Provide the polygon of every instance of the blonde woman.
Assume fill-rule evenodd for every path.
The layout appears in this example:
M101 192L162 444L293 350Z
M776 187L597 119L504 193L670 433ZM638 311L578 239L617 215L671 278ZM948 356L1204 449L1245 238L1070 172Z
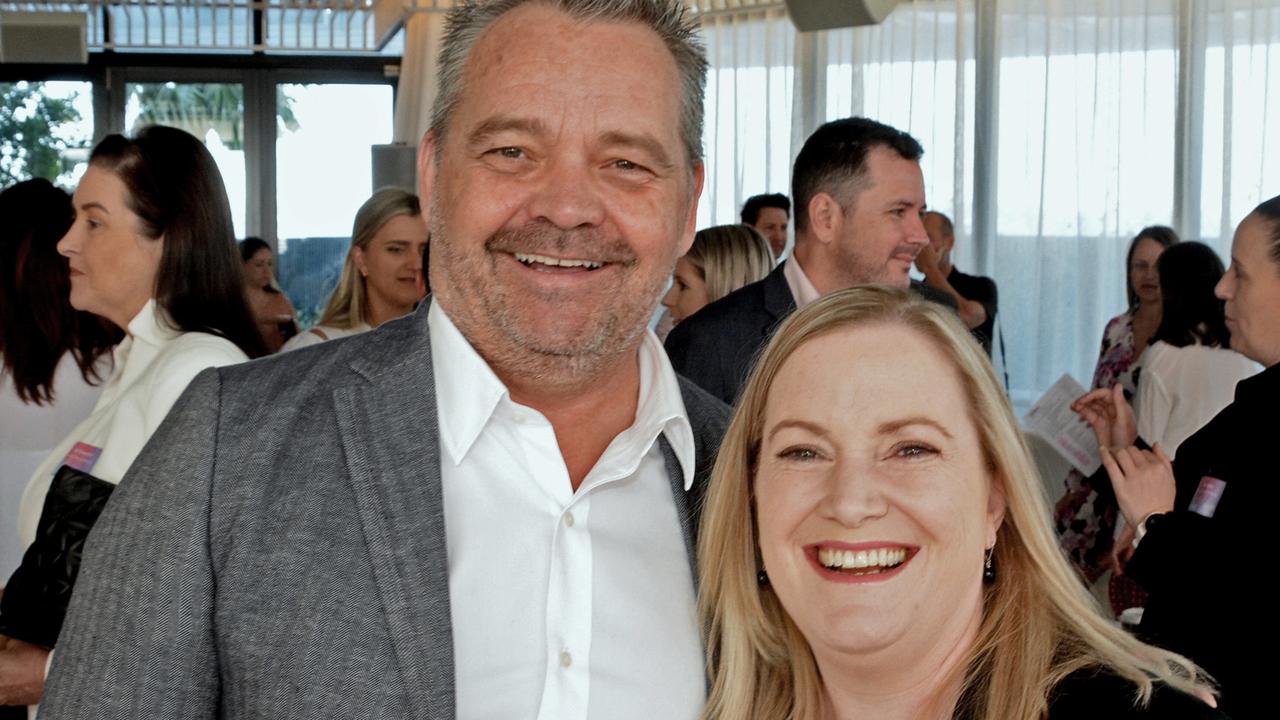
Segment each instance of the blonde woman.
M288 341L282 349L286 351L317 344L326 340L358 334L412 311L421 297L422 264L423 250L427 243L427 232L417 196L399 189L386 188L376 191L358 210L353 227L352 244L338 283L318 324Z
M1028 450L985 354L951 311L895 289L865 287L834 293L794 314L774 336L746 388L718 456L705 508L699 544L701 607L713 687L704 718L751 720L828 718L1029 720L1086 717L1223 718L1190 692L1211 698L1194 666L1179 656L1141 643L1103 619L1058 548Z
M668 310L674 325L711 303L746 285L762 279L774 268L774 260L768 241L754 228L747 225L723 225L704 229L697 232L690 250L676 262L672 286L661 302Z

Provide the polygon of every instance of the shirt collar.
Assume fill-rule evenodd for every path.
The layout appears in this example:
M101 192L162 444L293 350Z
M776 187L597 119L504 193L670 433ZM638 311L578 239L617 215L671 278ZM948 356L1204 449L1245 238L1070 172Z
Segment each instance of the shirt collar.
M428 314L429 331L438 410L440 436L444 449L455 464L461 464L504 400L510 400L507 388L452 322L440 305L432 299ZM695 442L677 377L661 344L651 330L646 330L639 347L640 388L636 417L631 426L616 438L610 449L619 443L634 439L639 453L647 452L660 433L667 439L681 467L686 492L691 488L694 478Z
M805 273L794 253L784 264L783 273L796 303L797 309L818 300L821 296Z
M639 348L640 386L636 419L627 432L638 431L641 437L651 438L641 450L646 451L660 432L667 440L681 467L686 492L691 489L694 480L695 444L692 429L684 403L677 376L661 343L651 330L646 330Z
M128 323L127 330L136 342L143 342L153 345L161 345L181 335L181 331L175 328L165 312L157 306L155 299L151 297L135 317Z
M461 463L482 432L500 402L507 394L506 388L453 323L438 302L432 299L428 314L428 322L434 381L438 407L440 437L445 450L456 465Z

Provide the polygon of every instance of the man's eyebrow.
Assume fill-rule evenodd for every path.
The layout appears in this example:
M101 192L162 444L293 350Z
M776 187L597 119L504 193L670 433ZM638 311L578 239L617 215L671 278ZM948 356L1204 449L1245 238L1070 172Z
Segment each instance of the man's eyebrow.
M633 133L622 131L611 131L603 134L601 141L604 146L619 146L638 149L649 157L652 163L665 170L670 170L674 168L674 163L662 144L655 138L650 135L642 133Z
M820 436L825 437L831 435L826 428L808 421L796 419L784 419L774 424L770 429L766 439L772 439L776 434L785 429L792 428L801 429Z
M473 145L481 143L495 135L505 132L522 132L538 136L545 135L547 131L546 126L541 120L500 115L484 120L472 130L467 137L468 144Z
M954 439L953 435L944 427L939 423L928 417L924 416L912 416L883 423L877 427L877 433L881 435L887 435L892 434L906 427L917 425L922 425L934 428L949 439Z

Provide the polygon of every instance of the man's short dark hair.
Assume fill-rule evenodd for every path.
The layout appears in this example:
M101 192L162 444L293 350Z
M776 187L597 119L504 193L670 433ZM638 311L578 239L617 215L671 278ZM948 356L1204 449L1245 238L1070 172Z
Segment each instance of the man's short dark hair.
M793 172L792 193L797 211L793 219L797 232L806 231L809 219L807 213L809 203L816 194L825 192L835 197L846 211L851 207L866 173L866 156L871 149L880 146L887 147L906 160L919 161L924 152L922 146L909 134L879 122L861 117L852 117L829 122L818 128L806 141L795 161Z
M790 218L791 212L791 202L786 195L778 193L756 195L747 199L741 210L741 220L743 224L754 226L758 219L761 210L769 207L782 209Z

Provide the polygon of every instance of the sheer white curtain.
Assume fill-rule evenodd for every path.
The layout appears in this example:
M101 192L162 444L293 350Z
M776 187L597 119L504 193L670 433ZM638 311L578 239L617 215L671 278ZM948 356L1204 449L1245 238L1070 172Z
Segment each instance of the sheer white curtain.
M707 176L697 215L699 228L738 222L742 201L754 194L778 192L790 195L791 150L786 139L790 137L793 84L793 58L796 32L782 5L755 6L748 0L728 3L723 0L705 0L697 4L710 67L706 88L704 144Z
M1146 224L1174 225L1175 130L1178 92L1177 5L1173 0L1080 3L1004 0L999 11L1000 33L995 47L998 69L997 168L987 187L996 194L995 232L990 244L988 269L1000 285L1002 324L1007 342L1007 365L1014 401L1023 407L1066 371L1088 386L1105 322L1125 309L1125 254L1129 240Z
M1226 258L1233 226L1258 202L1280 191L1280 0L904 0L881 26L796 34L782 10L749 11L750 0L699 0L713 70L708 89L708 183L699 224L732 222L744 196L788 187L790 160L812 128L826 120L860 113L907 130L922 141L928 202L956 219L959 238L956 259L962 269L995 277L1001 292L1001 317L1012 396L1022 411L1064 371L1089 381L1104 323L1125 308L1125 251L1130 238L1148 224L1170 224L1184 237L1205 240Z
M901 4L881 25L813 33L814 56L818 69L817 83L825 90L825 101L818 104L819 122L806 123L811 129L821 122L856 115L869 117L911 133L926 149L922 164L928 205L951 216L962 236L966 233L973 192L974 95L975 89L975 16L968 2L918 0ZM975 267L973 244L961 241L956 248L956 264L970 270ZM797 154L804 137L792 136L792 151Z

